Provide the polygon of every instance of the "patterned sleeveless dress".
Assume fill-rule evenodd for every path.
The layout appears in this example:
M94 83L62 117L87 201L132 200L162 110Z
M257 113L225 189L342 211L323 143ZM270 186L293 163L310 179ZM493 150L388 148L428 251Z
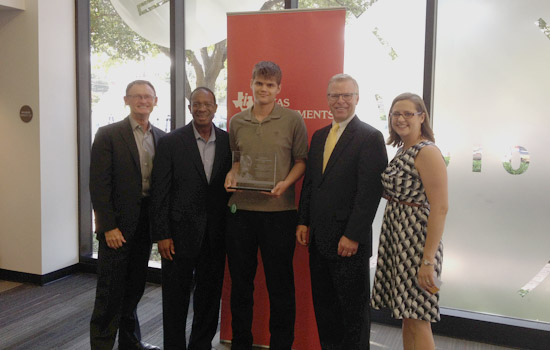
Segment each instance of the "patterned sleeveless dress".
M409 318L435 322L440 320L438 301L440 293L432 294L418 287L416 276L421 263L426 236L428 216L430 211L423 185L414 163L417 154L425 145L434 145L429 141L423 141L405 150L400 149L382 175L382 181L385 191L385 196L389 197L385 210L379 244L377 266L373 286L371 304L374 309L386 308L390 309L392 317L398 319ZM440 277L443 254L443 246L440 242L436 255L435 271Z

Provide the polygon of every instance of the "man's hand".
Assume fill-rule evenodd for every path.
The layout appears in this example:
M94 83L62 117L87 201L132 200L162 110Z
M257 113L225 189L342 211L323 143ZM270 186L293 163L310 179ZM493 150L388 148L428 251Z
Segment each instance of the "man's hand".
M308 227L304 225L297 225L296 232L296 237L299 244L306 246L309 244L309 236Z
M275 186L270 192L266 192L262 191L261 193L266 194L266 195L278 198L279 197L289 188L291 184L290 185L287 181L283 180L283 181L278 182Z
M339 255L343 257L350 257L356 254L357 252L358 246L358 242L351 240L344 236L342 236L338 244L338 255Z
M235 187L237 184L233 169L227 173L225 181L224 186L227 192L236 192L236 189L229 187Z
M173 256L175 253L175 249L173 239L170 238L168 239L159 240L157 244L158 244L158 250L161 255L161 257L168 260L173 261Z
M127 242L126 241L121 231L117 228L113 229L104 233L106 242L109 248L116 249L117 249L123 246L123 244Z

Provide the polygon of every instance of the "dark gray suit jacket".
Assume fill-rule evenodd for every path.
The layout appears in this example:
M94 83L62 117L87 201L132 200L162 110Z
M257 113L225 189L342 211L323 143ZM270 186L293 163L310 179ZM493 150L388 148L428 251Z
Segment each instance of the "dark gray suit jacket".
M90 170L90 182L89 186L93 208L95 213L96 231L99 235L118 227L128 240L135 231L139 219L142 191L142 180L138 149L135 140L129 118L127 116L124 120L99 128L96 134L92 148ZM152 133L156 144L165 133L161 130L153 126Z
M153 241L170 238L174 239L178 253L183 253L186 257L193 258L198 255L204 238L210 239L210 247L214 249L224 242L225 220L229 195L225 190L224 185L225 178L232 165L228 134L224 131L214 126L216 137L215 155L210 183L208 183L193 130L193 125L189 124L170 133L160 140L155 158L153 170L152 204L153 208Z
M325 127L315 132L312 138L300 200L299 215L299 224L310 226L310 238L322 255L328 258L336 258L338 243L342 235L360 243L360 248L367 249L367 255L371 256L372 244L372 223L378 207L382 193L381 174L387 165L387 155L383 137L380 131L361 121L355 115L347 126L334 148L324 173L322 171L324 147L331 125Z

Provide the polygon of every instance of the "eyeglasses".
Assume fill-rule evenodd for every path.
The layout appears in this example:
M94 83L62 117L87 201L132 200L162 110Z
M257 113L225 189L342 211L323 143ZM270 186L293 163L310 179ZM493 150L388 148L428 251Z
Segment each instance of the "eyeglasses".
M216 105L212 103L194 103L191 105L193 109L198 109L202 107L209 109L213 108Z
M397 119L402 116L406 119L409 119L413 117L414 116L420 115L424 112L415 112L417 113L406 112L402 113L398 112L393 112L389 115L393 118L395 118Z
M341 96L345 102L349 102L352 100L353 96L357 95L357 93L350 93L334 94L329 94L331 93L327 94L328 99L332 102L338 101Z
M133 95L127 95L127 97L136 100L140 100L142 99L148 101L153 101L153 99L157 96L147 95L149 94L145 95L135 94Z

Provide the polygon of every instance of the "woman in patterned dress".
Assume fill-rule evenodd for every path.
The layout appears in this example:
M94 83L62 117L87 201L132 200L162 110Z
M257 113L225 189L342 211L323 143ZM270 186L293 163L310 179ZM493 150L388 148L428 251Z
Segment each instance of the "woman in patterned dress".
M390 134L387 144L401 147L382 175L387 202L380 238L377 265L371 303L374 308L390 308L393 318L402 319L402 330L404 350L427 350L435 348L431 327L431 323L440 320L438 301L439 295L433 288L441 273L443 247L441 242L448 205L446 165L440 151L434 144L433 132L429 124L429 117L423 100L416 94L405 93L396 97L392 103L390 110L389 128Z

